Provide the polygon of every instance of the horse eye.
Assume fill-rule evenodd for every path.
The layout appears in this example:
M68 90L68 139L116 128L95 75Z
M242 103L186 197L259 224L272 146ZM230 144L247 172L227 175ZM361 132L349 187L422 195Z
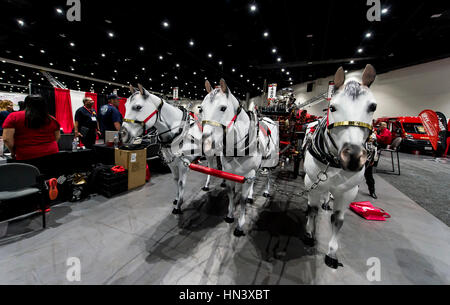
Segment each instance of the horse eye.
M203 109L201 108L199 108L199 113L202 113Z
M374 112L375 112L377 108L377 104L371 104L369 107L369 113Z
M332 112L336 112L337 110L335 106L330 106L330 111Z
M140 111L143 107L140 105L135 105L134 107L136 111Z
M220 110L220 111L225 112L225 110L228 108L226 106L222 106Z

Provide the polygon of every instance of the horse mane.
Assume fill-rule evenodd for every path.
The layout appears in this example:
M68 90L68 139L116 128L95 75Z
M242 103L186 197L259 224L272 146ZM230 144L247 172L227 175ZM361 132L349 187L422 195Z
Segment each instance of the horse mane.
M344 93L346 95L350 97L354 100L356 100L360 96L366 94L367 91L359 82L355 81L349 81L349 82L345 84Z

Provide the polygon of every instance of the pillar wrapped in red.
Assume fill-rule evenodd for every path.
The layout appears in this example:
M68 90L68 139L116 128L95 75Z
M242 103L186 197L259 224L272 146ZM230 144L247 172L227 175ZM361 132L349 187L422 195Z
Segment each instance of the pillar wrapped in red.
M243 182L244 184L246 179L245 177L222 171L210 168L196 164L191 163L189 166L190 169L194 171L220 178L239 183L243 184Z

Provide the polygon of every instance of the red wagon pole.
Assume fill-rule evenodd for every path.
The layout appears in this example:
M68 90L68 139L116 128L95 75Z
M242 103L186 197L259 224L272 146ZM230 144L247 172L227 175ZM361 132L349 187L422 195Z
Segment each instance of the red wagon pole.
M196 164L192 163L189 166L190 169L194 171L220 178L243 184L247 181L245 177L226 172Z

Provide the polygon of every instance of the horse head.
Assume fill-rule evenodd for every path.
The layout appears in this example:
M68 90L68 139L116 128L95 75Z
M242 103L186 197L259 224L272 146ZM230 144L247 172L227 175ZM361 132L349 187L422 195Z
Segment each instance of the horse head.
M132 143L137 138L141 136L149 129L155 125L158 116L157 116L162 100L158 97L150 93L143 88L141 84L137 84L139 89L137 92L130 84L131 95L126 102L126 115L120 133L121 138L123 143Z
M354 80L346 81L343 67L339 68L335 75L335 91L330 102L328 117L328 134L338 152L338 157L344 170L348 171L357 172L361 170L367 161L367 152L365 148L365 143L371 133L373 116L377 106L376 100L370 89L370 88L376 77L376 71L372 65L367 65L363 73L361 83Z
M202 140L204 152L206 156L219 155L222 151L224 138L226 133L230 128L231 124L236 119L237 111L240 106L239 101L235 98L226 84L225 80L221 79L220 82L220 88L212 89L211 84L206 80L205 85L208 94L203 101L200 108L200 113L202 118L203 132Z

